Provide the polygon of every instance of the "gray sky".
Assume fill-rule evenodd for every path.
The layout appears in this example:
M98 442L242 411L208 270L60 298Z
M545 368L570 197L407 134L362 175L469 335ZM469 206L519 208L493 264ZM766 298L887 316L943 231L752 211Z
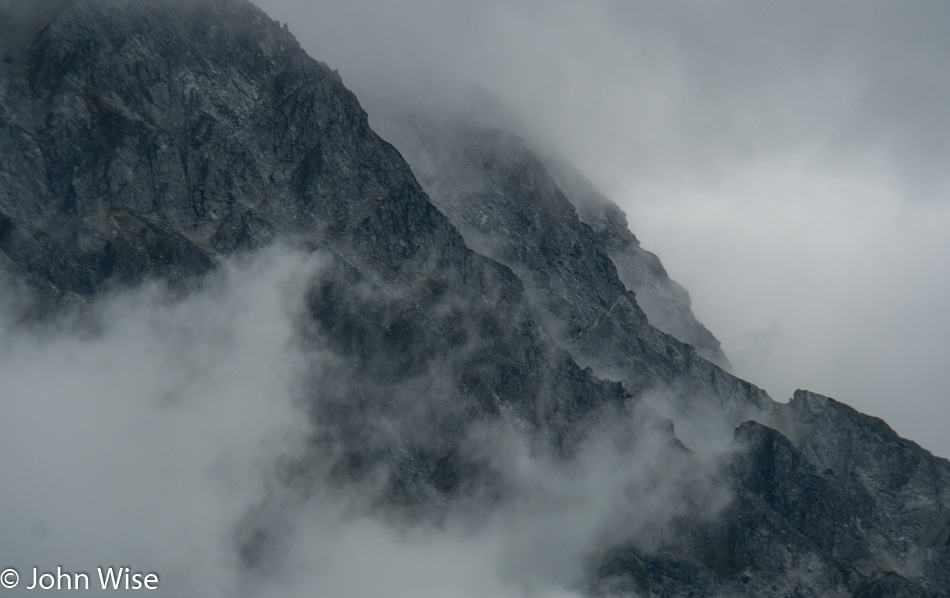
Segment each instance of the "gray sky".
M949 154L948 5L796 4L677 3L579 2L401 2L259 0L262 7L289 25L311 54L338 69L372 113L395 87L422 102L464 101L455 85L475 82L513 106L534 142L565 153L629 213L633 230L692 294L698 316L719 336L738 373L784 400L796 386L827 393L878 416L940 455L950 455L945 429L950 341L949 241L950 199L942 166ZM579 556L611 532L644 539L702 492L711 517L727 497L690 462L652 448L657 439L638 433L637 459L614 449L607 433L582 446L575 464L584 482L506 442L476 443L501 451L521 494L475 532L462 520L439 530L406 529L353 510L356 496L328 494L289 508L285 566L259 579L245 577L234 551L235 528L274 492L274 463L301 450L306 432L298 403L302 379L335 362L295 343L293 314L302 300L301 282L319 273L320 261L275 249L243 264L232 260L200 293L175 301L155 285L108 297L95 306L104 329L84 336L54 328L38 334L8 319L10 284L0 284L0 371L7 410L0 419L2 510L20 515L0 522L3 566L81 569L120 564L161 573L163 595L346 595L536 596L571 597Z
M797 386L828 394L886 420L899 432L941 455L950 455L950 437L947 433L950 342L950 240L950 186L945 168L950 154L950 5L944 2L757 2L497 1L259 0L258 5L288 25L311 55L336 68L372 114L394 88L423 102L440 102L453 85L475 83L500 97L518 112L534 142L562 150L629 214L632 229L692 294L696 314L720 338L739 375L762 386L783 402Z

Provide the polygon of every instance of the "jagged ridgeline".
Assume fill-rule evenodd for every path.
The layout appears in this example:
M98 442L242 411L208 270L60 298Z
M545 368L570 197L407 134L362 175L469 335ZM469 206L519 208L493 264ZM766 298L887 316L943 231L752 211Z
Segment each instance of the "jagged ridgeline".
M787 404L775 404L762 390L730 374L718 342L690 313L688 296L628 231L624 214L568 166L537 157L518 136L503 129L403 114L383 129L407 158L370 128L366 113L335 71L305 54L290 32L245 0L70 0L39 2L0 0L0 262L7 278L29 288L29 299L17 305L24 326L40 326L68 315L93 318L98 298L159 278L182 297L197 291L221 263L277 246L321 264L308 282L294 328L299 344L336 364L306 372L299 386L309 420L309 443L275 468L276 499L251 506L235 528L235 547L248 570L281 557L288 510L302 509L319 488L358 489L367 516L428 526L462 518L471 526L490 525L494 514L554 509L566 496L591 519L556 584L589 595L674 596L950 596L950 465L895 434L885 423L825 397L801 391ZM526 459L558 482L542 483L517 466Z

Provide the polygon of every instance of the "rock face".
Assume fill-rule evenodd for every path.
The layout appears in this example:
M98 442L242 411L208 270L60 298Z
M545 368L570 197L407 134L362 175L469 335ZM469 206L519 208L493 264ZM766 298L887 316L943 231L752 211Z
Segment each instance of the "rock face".
M653 529L650 541L621 527L583 555L587 573L580 586L591 595L946 596L950 587L950 465L895 435L884 423L822 396L800 392L786 405L774 404L762 390L729 374L717 340L690 314L688 297L627 229L624 215L566 166L547 168L516 136L503 130L417 122L397 139L415 170L369 127L366 114L335 72L308 57L290 34L245 0L80 0L31 4L3 0L0 91L0 264L35 291L30 318L52 317L65 306L87 303L109 289L160 276L185 293L223 258L279 242L329 264L309 285L298 335L338 358L335 388L311 396L312 451L296 457L284 484L300 489L318 475L342 484L366 482L374 507L418 520L473 507L487 511L517 492L518 483L473 446L488 428L515 435L554 463L570 463L607 428L622 448L619 465L658 461L680 474L673 489L685 493L696 477L732 498L713 510L694 500ZM280 529L276 515L258 517L239 549L249 567L266 556Z
M460 237L428 204L396 151L373 134L358 103L331 70L307 57L290 34L247 3L79 2L60 14L23 48L12 49L4 65L2 113L4 147L17 148L5 162L3 195L4 251L16 265L58 294L90 295L108 281L139 281L144 275L202 271L213 263L213 256L263 245L278 232L312 242L346 229L363 244L388 240L374 237L367 225L378 218L402 218L411 229L430 224L390 246L374 250L383 257L412 259L423 245L465 253ZM36 200L56 197L54 205Z
M688 294L667 276L656 256L643 250L627 228L624 214L567 165L556 164L559 179L570 182L570 199L540 159L515 134L492 127L437 119L420 114L391 112L379 125L407 157L434 204L453 222L473 249L511 268L524 281L530 302L556 337L580 363L608 378L622 380L633 393L648 393L654 406L686 430L696 418L719 421L729 430L746 419L760 418L772 401L760 390L729 375L713 363L728 364L715 338L690 312ZM648 392L662 386L663 398ZM662 330L677 330L679 337L668 336ZM696 345L681 342L680 338L696 339ZM654 317L668 327L654 325ZM640 308L649 304L650 313Z
M947 464L898 436L884 424L831 399L800 390L783 410L791 411L801 434L794 442L776 430L751 421L737 427L729 476L737 496L716 523L692 531L688 542L648 556L621 547L606 559L600 575L603 590L624 588L661 595L679 595L698 589L705 595L808 596L947 596L947 531L945 522Z
M0 250L9 269L24 276L38 290L41 312L66 299L81 302L114 285L131 285L149 276L163 276L184 286L229 253L252 250L275 240L320 254L334 265L311 287L306 332L330 343L356 373L353 392L365 397L364 403L340 399L332 429L320 430L329 439L343 438L341 462L367 464L397 452L403 455L392 484L425 496L450 485L435 464L450 457L466 412L509 413L558 443L570 434L571 412L583 413L605 404L622 406L631 394L578 368L565 352L548 343L524 301L522 283L508 269L472 252L449 221L431 204L398 152L369 129L365 112L334 71L307 56L292 36L247 1L130 1L79 1L60 13L5 59L0 94L1 144L9 158L0 167ZM360 442L366 435L348 435L370 405L386 419L421 386L432 370L443 374L448 395L427 434L404 435L399 422L389 425L385 442Z
M418 112L397 102L381 115L375 115L376 127L400 149L434 202L462 232L471 247L506 264L523 263L527 278L547 277L549 287L560 278L572 278L573 286L596 285L589 289L603 295L602 280L618 281L635 293L638 306L645 312L651 325L694 347L699 355L728 370L731 366L716 337L693 316L688 291L670 278L656 255L643 249L635 235L629 231L625 214L572 165L552 156L537 157L520 137L496 126L480 124L489 117L481 116L476 120L460 115L455 118ZM578 271L563 267L552 273L544 273L545 260L514 255L510 246L534 235L539 255L546 251L562 254L560 266L573 257L573 266L586 265ZM547 288L544 292L564 302L575 298L556 294L566 285L561 284L559 289ZM530 232L530 222L543 219L554 226ZM602 266L605 255L614 267ZM578 224L578 220L591 228L594 235ZM567 247L568 239L580 247Z
M545 162L551 175L577 210L580 220L592 228L599 242L616 266L619 277L627 287L635 291L638 303L647 315L653 326L696 348L699 355L727 370L732 369L718 339L693 315L689 293L679 284L671 279L657 256L641 247L640 242L628 227L627 217L620 208L606 197L580 172L569 164L555 158L547 158Z

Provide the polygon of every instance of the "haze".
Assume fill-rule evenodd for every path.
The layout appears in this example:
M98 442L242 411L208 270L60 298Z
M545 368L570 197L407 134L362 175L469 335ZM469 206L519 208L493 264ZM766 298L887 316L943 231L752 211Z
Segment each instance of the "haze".
M484 110L486 97L498 98L504 118L541 149L569 157L628 212L633 230L692 294L696 313L721 340L738 373L784 401L797 386L829 394L888 421L900 433L943 455L950 455L945 432L950 324L947 320L950 201L944 168L950 151L947 5L817 4L565 2L409 2L259 0L261 7L286 22L312 55L338 69L374 118L397 98L450 111ZM57 320L34 328L11 316L22 297L9 281L0 277L0 371L7 410L0 422L4 512L2 566L82 569L123 564L162 574L161 595L262 596L577 596L587 553L622 536L657 543L676 517L700 504L702 517L714 517L730 498L716 472L721 454L693 461L622 421L593 433L574 459L560 465L533 457L516 434L469 439L513 481L513 496L487 513L463 513L439 526L403 526L365 509L363 486L331 487L316 478L304 501L279 475L287 459L305 451L308 416L300 404L339 385L338 357L320 345L304 346L297 336L305 283L321 274L321 257L276 247L248 259L231 259L188 297L177 297L157 283L100 297L91 307L92 330ZM241 561L242 533L258 519L282 532L267 565L254 570ZM636 440L619 449L616 436Z
M261 0L257 4L289 26L310 54L336 68L373 117L395 96L466 111L469 96L454 90L476 86L507 105L528 138L539 147L565 154L628 213L633 232L662 259L671 275L692 293L696 315L718 336L737 373L784 402L797 387L829 395L885 420L898 431L939 455L950 455L945 427L950 370L950 321L944 313L950 302L950 240L950 187L945 166L950 158L950 6L941 2L798 2L634 3L606 0L583 2L413 2Z

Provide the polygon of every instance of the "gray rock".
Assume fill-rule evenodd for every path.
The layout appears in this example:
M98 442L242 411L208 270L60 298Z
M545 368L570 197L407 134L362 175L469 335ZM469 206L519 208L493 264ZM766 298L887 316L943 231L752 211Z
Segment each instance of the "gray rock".
M631 392L644 395L663 415L673 420L691 446L706 446L719 438L727 441L734 426L748 419L763 419L772 402L763 391L729 374L702 356L706 355L728 365L716 339L690 313L688 295L669 279L656 256L641 249L618 208L596 192L588 182L565 165L559 165L560 176L571 184L573 204L536 155L515 134L489 126L409 112L391 111L379 124L406 156L436 206L450 218L472 248L511 268L524 281L529 301L553 335L581 365L592 368L599 376L622 381ZM685 337L697 339L698 348L660 330L641 308L642 293L656 316Z
M647 315L651 325L694 347L701 356L728 371L731 365L718 339L693 315L689 293L678 283L670 278L658 257L653 253L643 249L637 237L631 232L624 212L591 183L581 172L565 161L550 157L544 159L550 173L570 201L576 206L580 220L592 227L601 246L615 264L620 278L626 287L636 292L637 302Z
M365 112L334 71L307 56L289 32L244 0L78 0L6 56L0 81L0 145L8 158L0 166L0 251L7 266L30 282L40 297L35 312L46 313L71 298L89 300L112 287L133 285L149 277L161 277L185 292L224 256L258 249L276 240L328 262L327 270L311 284L301 334L313 342L328 343L352 372L339 397L321 397L319 408L333 410L332 426L314 431L320 442L338 443L341 469L367 470L383 462L393 468L390 490L405 503L450 493L453 474L444 465L472 420L495 417L526 428L553 451L569 450L578 420L602 408L622 408L633 397L619 385L601 380L576 365L536 322L520 281L509 269L469 250L458 231L430 202L399 153L370 130ZM438 402L437 416L420 428L404 408L410 400ZM365 413L372 411L385 435L353 434L350 426L366 425Z
M520 139L500 129L436 128L419 133L431 155L411 156L422 185L397 150L374 134L359 103L334 71L307 56L290 34L245 0L88 0L28 4L1 0L2 44L0 58L0 264L36 293L31 318L47 318L117 287L161 277L184 294L222 259L279 241L326 264L308 286L305 312L297 315L299 341L334 356L336 385L321 387L318 372L308 386L312 434L306 453L294 456L278 481L304 501L312 480L365 484L367 500L382 512L412 521L467 509L484 512L517 491L517 481L472 446L486 428L525 437L535 453L569 469L580 446L606 429L628 463L653 460L679 467L678 489L708 483L733 497L711 516L701 493L650 539L611 536L590 552L585 590L591 595L946 596L950 587L950 463L897 436L884 423L825 397L801 391L785 406L719 367L718 343L690 314L688 299L628 232L621 213L561 175L553 176ZM282 505L262 505L239 531L241 556L249 567L266 560L280 539ZM716 446L727 429L729 445L716 458L690 448ZM635 441L657 437L646 453ZM665 317L672 336L656 328Z

